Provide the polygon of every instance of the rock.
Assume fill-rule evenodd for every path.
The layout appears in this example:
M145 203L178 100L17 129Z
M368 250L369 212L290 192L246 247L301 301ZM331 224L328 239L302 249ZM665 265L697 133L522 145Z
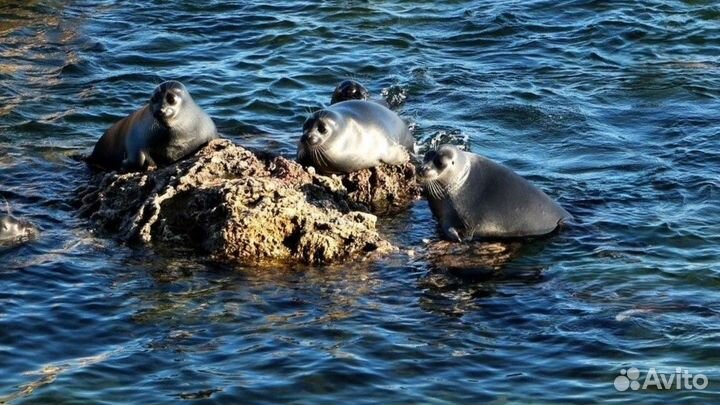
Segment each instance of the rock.
M432 271L450 274L463 279L484 280L503 277L508 274L507 264L511 262L521 254L524 244L520 241L476 241L460 243L438 240L430 242L423 246L419 257L428 262ZM516 276L519 271L513 270Z
M251 264L294 262L310 264L323 264L394 251L394 247L376 232L376 214L388 214L404 209L419 196L420 190L414 179L414 168L411 163L398 167L383 166L343 176L321 176L293 161L261 152L253 152L225 140L215 140L189 159L150 172L140 173L100 173L93 175L88 186L78 190L78 209L102 232L113 234L126 241L153 244L184 250L190 249L218 260Z
M393 214L408 208L411 203L421 195L421 187L416 181L415 168L410 162L402 166L383 166L351 173L342 177L342 183L348 193L348 198L357 204L356 209L361 209L381 215Z

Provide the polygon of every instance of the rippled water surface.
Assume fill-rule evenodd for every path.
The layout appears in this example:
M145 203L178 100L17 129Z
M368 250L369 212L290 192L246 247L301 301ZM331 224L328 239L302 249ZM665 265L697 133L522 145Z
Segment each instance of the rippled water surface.
M30 219L44 230L39 240L0 254L0 403L24 404L295 403L633 403L712 403L720 391L720 7L714 1L446 1L106 2L0 1L0 192L17 215ZM88 181L88 170L74 156L87 153L108 125L142 105L160 81L183 80L197 102L211 114L225 138L292 156L306 113L328 103L335 84L348 77L362 81L376 97L403 98L397 112L416 125L416 137L426 148L448 140L506 164L536 183L576 216L578 224L549 239L515 247L511 259L491 273L476 274L478 252L428 252L438 236L426 202L420 200L408 213L382 220L383 233L416 255L326 268L261 270L215 265L191 258L162 256L96 236L70 206L74 189ZM613 380L629 367L674 372L676 366L709 376L706 390L615 390ZM448 271L449 259L464 269Z

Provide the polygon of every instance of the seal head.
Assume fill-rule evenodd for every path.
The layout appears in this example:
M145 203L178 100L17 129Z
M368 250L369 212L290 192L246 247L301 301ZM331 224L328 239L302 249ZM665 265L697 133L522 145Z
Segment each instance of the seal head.
M442 145L437 150L427 152L423 159L423 163L418 169L418 178L430 194L439 198L443 196L447 195L459 187L467 178L470 168L469 162L466 155L462 151L451 145Z
M128 138L126 145L128 157L124 165L129 168L171 164L193 153L212 139L217 138L216 127L210 118L195 102L184 85L177 81L167 81L157 86L148 104L148 108L160 128L156 125L152 126L146 134L132 133Z
M370 98L369 91L363 85L356 81L352 80L343 80L335 89L332 96L331 104L335 104L343 101L352 100L367 100Z
M322 149L322 145L331 137L333 133L337 132L342 121L342 117L329 110L321 110L316 112L311 116L307 118L303 125L303 132L300 141L302 145L309 149Z
M166 81L155 88L152 96L149 102L150 109L154 118L167 127L172 126L173 121L178 117L187 99L191 99L187 90L183 84L177 81Z

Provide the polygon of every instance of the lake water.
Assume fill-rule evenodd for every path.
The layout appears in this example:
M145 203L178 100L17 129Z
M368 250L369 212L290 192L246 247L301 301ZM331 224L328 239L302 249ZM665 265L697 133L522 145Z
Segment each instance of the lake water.
M0 1L0 193L18 214L44 229L40 240L0 253L0 404L342 403L716 403L720 387L720 9L714 1L445 1L207 1ZM551 238L529 244L491 276L477 278L443 270L424 250L438 235L426 202L420 200L409 212L382 221L383 232L397 244L416 251L414 258L399 254L381 261L320 268L263 270L222 265L130 247L96 235L71 206L75 189L88 181L88 170L72 156L88 153L106 127L142 105L162 80L180 79L229 140L292 156L306 113L328 103L334 86L346 77L360 80L375 94L405 100L396 110L416 126L416 137L426 146L449 141L511 166L553 196L576 217L578 224ZM641 371L640 384L652 368L670 378L678 367L709 379L706 389L617 389L612 382L632 366ZM474 260L469 253L454 258L461 264Z

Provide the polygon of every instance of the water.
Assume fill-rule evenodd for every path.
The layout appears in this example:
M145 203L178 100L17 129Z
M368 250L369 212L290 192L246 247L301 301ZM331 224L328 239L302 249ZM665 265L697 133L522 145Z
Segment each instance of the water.
M0 191L17 213L44 229L40 240L0 254L0 403L24 404L219 403L602 403L708 403L716 401L720 386L720 237L718 233L720 145L720 7L711 1L519 1L477 2L451 1L199 2L0 1ZM373 94L407 95L398 112L417 125L416 136L425 145L449 140L509 165L539 185L576 216L580 224L548 240L529 244L492 276L472 278L443 270L424 254L424 239L438 239L426 202L382 223L384 232L398 244L417 250L414 259L400 255L381 261L323 268L264 270L218 265L184 257L162 256L95 236L70 207L74 189L88 181L87 169L72 156L87 152L108 125L140 106L163 79L181 79L226 137L239 143L292 155L306 112L329 102L333 87L348 76L363 82ZM676 366L709 376L706 390L614 390L613 379L630 366L673 373ZM464 264L474 259L470 253L455 259Z

